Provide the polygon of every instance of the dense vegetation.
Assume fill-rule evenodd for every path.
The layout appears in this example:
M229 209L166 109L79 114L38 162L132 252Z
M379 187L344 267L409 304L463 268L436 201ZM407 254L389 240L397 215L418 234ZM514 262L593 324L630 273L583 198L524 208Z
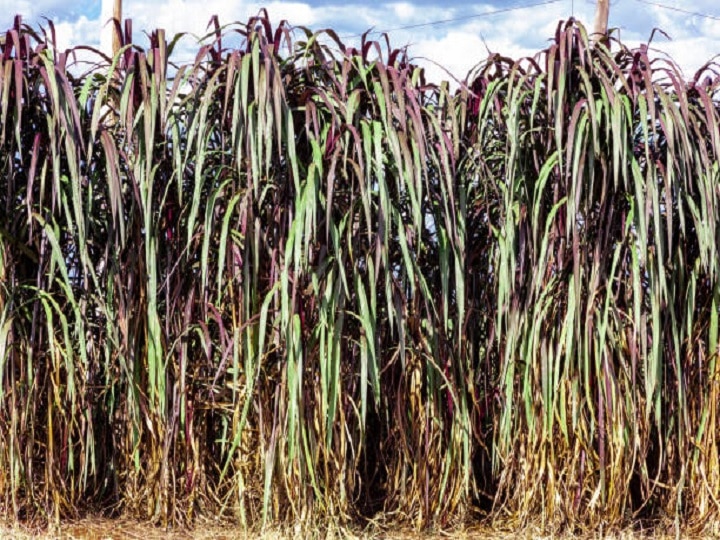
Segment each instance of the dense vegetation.
M53 29L36 31L16 21L0 50L0 511L13 517L58 519L91 510L183 524L200 514L230 516L243 525L356 520L380 515L419 527L446 526L483 515L517 524L533 521L551 529L606 525L668 516L689 527L717 518L720 497L718 347L720 166L720 66L711 63L686 84L671 60L649 58L646 46L634 51L613 40L593 47L580 23L562 22L548 50L518 62L494 55L481 62L458 91L428 83L404 51L364 38L358 49L344 46L333 32L313 33L282 24L274 29L263 16L225 29L215 27L191 64L175 65L163 31L152 33L147 49L128 42L114 59L102 59L85 74L53 45ZM224 48L230 34L241 46Z

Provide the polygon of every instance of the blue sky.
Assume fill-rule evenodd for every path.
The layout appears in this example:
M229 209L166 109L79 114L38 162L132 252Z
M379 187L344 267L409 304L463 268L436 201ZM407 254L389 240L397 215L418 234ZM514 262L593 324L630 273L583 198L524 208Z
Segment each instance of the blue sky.
M136 42L145 43L143 31L159 27L171 34L182 31L202 35L212 14L219 15L221 23L244 21L266 6L274 23L286 18L290 23L315 29L333 28L349 45L358 40L353 36L369 29L389 31L392 46L407 46L410 54L427 67L431 81L449 77L437 65L443 66L461 80L472 67L485 58L488 50L515 57L533 54L545 46L553 34L559 20L574 16L591 27L595 6L594 0L501 0L494 1L444 0L421 0L390 2L323 0L254 2L243 0L123 0L123 16L132 18ZM671 39L656 34L652 45L678 62L688 79L701 64L720 52L720 4L715 0L612 0L609 26L619 29L622 40L632 46L648 40L654 27L662 29ZM38 26L46 16L55 22L61 48L82 44L100 46L102 28L113 0L0 0L0 29L10 27L14 13L22 14L25 22ZM185 38L177 55L190 57L194 48L193 38ZM416 26L446 20L453 21L435 25Z

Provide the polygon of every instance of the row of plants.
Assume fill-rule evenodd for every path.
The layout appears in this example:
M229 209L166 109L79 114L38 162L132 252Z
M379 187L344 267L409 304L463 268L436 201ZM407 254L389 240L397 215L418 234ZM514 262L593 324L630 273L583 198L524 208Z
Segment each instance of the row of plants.
M59 519L88 512L133 515L164 524L189 524L198 516L221 515L246 526L383 519L424 527L447 527L485 516L499 525L537 523L550 530L613 526L667 517L697 529L717 518L720 477L718 458L718 216L720 197L720 66L710 62L687 83L671 59L651 57L647 46L632 50L613 39L593 46L583 25L564 21L547 49L518 62L495 54L481 61L459 88L430 83L405 50L364 36L358 48L344 45L334 32L271 25L263 11L244 25L219 26L216 19L192 63L173 63L176 42L155 30L145 48L133 43L131 23L125 23L123 47L113 59L94 52L97 63L83 73L70 52L54 48L54 26L34 30L17 19L0 48L0 512L19 518Z

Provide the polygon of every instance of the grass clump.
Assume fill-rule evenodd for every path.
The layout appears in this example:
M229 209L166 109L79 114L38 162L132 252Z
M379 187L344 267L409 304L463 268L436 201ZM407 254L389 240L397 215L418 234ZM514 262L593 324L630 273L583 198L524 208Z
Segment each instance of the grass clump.
M493 55L478 65L458 91L428 83L406 53L364 38L359 48L345 46L334 33L272 26L263 13L246 24L213 29L192 64L176 65L163 31L152 32L147 48L126 41L121 51L81 75L53 45L52 32L40 34L16 21L0 50L0 511L15 518L76 516L90 510L140 517L165 525L191 523L199 516L218 515L248 527L294 523L347 523L380 515L416 528L447 527L483 517L551 531L620 526L636 519L666 518L699 530L717 517L719 491L717 419L719 125L718 65L709 63L687 84L673 63L617 43L590 45L585 28L574 20L560 24L552 44L534 58L517 61ZM228 31L242 36L239 47L223 47Z

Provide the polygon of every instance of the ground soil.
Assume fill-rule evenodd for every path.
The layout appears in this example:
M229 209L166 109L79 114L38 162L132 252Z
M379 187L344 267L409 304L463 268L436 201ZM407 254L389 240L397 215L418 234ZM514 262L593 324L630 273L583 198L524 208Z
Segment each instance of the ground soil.
M547 536L532 528L519 531L499 531L481 527L460 531L428 533L420 533L404 530L385 530L378 528L363 530L336 529L328 531L301 531L296 529L265 531L245 531L234 526L226 526L220 523L198 523L192 531L167 531L141 522L121 519L89 518L83 520L63 522L59 527L45 528L6 523L0 520L0 538L35 539L54 539L113 540L117 539L150 540L162 539L179 540L191 539L208 540L252 539L275 540L315 538L325 540L355 540L380 538L390 540L444 540L450 538L473 539L507 540L513 538L527 539L564 538L615 538L621 540L636 540L648 538L661 538L670 539L674 536L653 533L649 531L622 531L611 534L587 534L576 537L568 536Z

